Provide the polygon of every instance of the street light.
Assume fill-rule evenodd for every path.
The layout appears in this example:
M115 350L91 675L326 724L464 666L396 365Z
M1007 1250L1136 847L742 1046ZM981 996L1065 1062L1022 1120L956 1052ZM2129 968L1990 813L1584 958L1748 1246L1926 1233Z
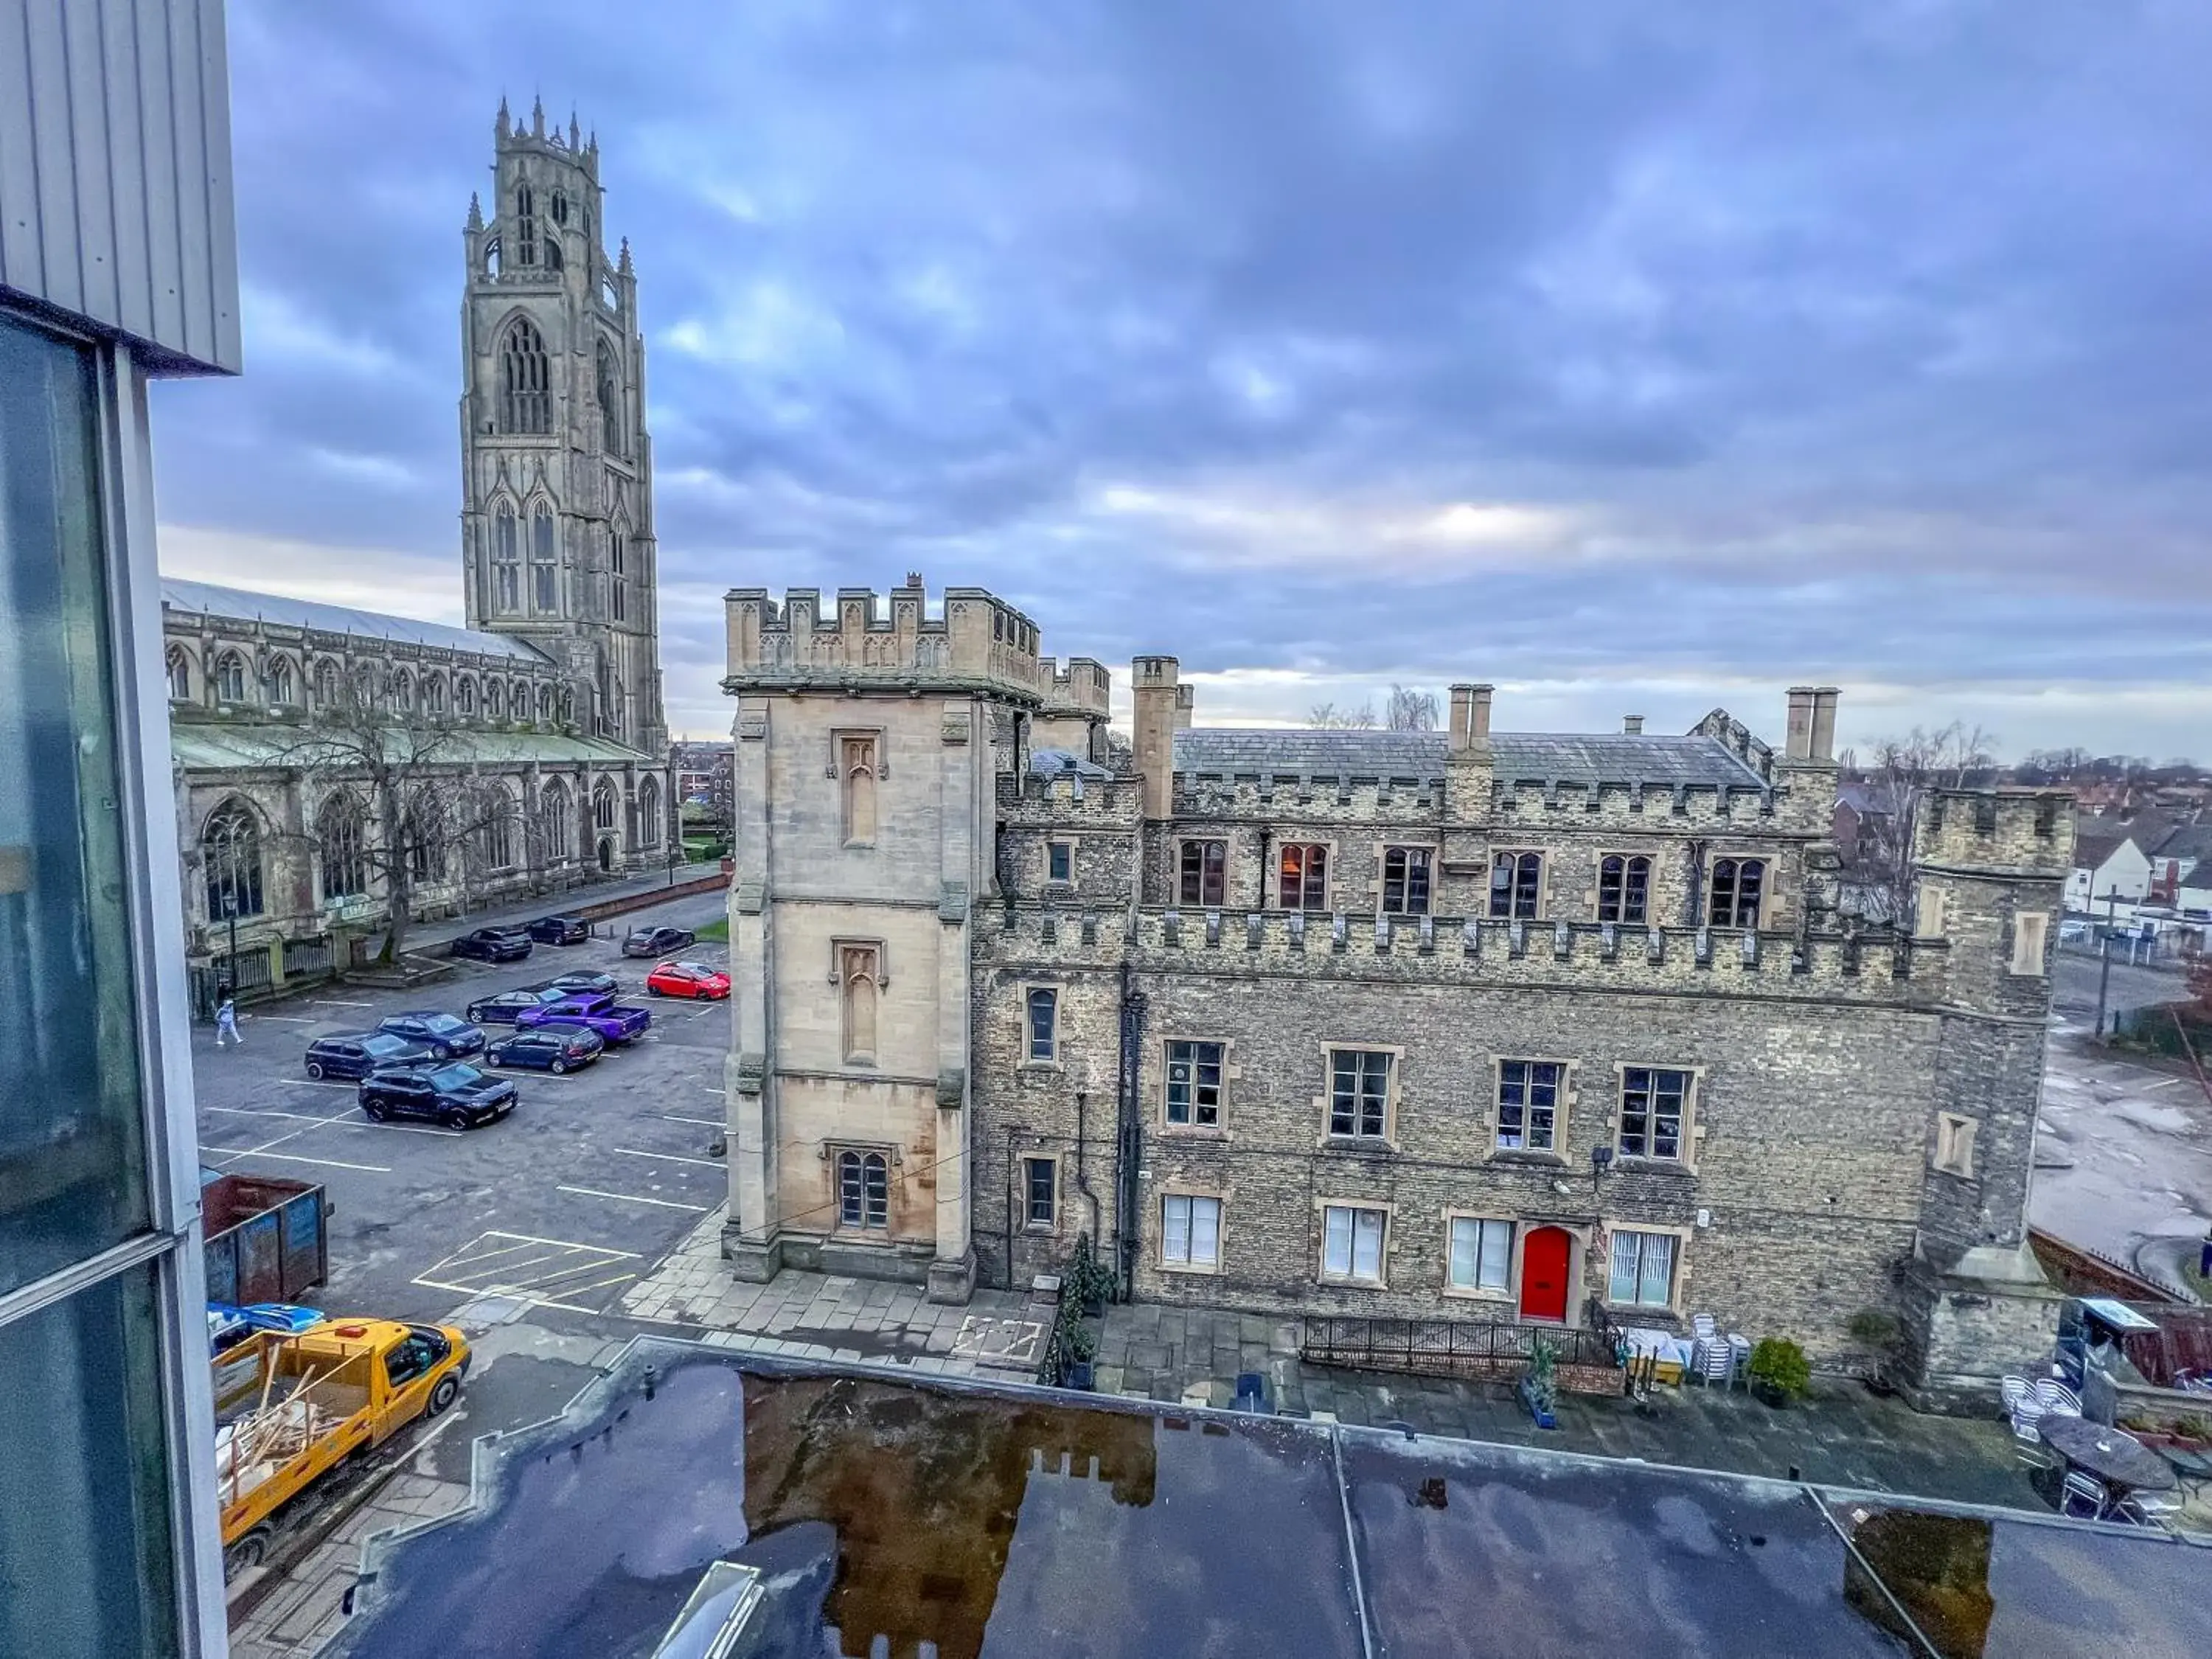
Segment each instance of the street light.
M2106 897L2108 907L2107 927L2101 939L2101 960L2096 1022L2093 1035L2101 1042L2104 1034L2111 963L2112 931L2116 923L2116 908L2120 896L2115 887L2108 889Z
M234 884L226 884L222 908L228 927L228 956L223 973L220 977L220 988L227 996L235 992L237 975L237 898Z

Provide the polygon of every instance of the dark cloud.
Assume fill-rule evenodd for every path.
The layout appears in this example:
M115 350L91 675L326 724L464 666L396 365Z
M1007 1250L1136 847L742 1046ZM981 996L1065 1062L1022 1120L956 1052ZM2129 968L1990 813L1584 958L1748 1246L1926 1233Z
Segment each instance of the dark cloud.
M580 6L393 0L332 8L232 0L231 46L249 374L243 383L163 388L160 482L166 519L237 538L434 554L453 541L460 228L500 97L580 113L602 143L611 228L635 247L649 339L671 696L681 726L716 724L714 596L728 584L892 583L907 569L1006 590L1066 653L1171 649L1210 674L1209 703L1258 717L1399 678L1519 681L1532 708L1603 719L1630 690L1674 686L1690 714L1730 696L1768 725L1774 686L1800 676L1840 680L1866 723L1986 712L2014 748L2065 741L2163 752L2195 746L2212 645L2203 526L2212 522L2212 332L2203 322L2212 217L2197 160L2212 144L2203 83L2212 13L2154 0L2083 8L1957 0L1823 6L1450 3L1395 8L1133 0ZM314 581L295 557L270 580Z

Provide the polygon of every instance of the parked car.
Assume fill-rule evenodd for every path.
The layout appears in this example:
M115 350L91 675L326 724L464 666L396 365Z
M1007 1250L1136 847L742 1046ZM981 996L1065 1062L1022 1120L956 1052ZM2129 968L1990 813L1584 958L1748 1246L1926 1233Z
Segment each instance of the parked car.
M547 1071L558 1076L596 1061L605 1048L605 1041L592 1030L577 1028L547 1028L519 1031L489 1045L486 1052L487 1062L498 1066Z
M558 992L563 995L595 994L611 996L618 994L621 988L619 981L612 974L592 971L579 971L562 975L544 983L540 989Z
M526 931L533 941L559 945L572 945L587 940L591 935L590 925L581 918L574 915L556 915L536 919L528 924Z
M651 1012L644 1008L617 1005L610 996L580 994L522 1012L515 1024L523 1030L579 1029L592 1030L609 1044L627 1043L642 1034L651 1024Z
M659 963L646 978L646 989L651 994L704 1000L723 1000L730 994L732 982L726 974L705 963L671 961Z
M449 950L453 956L495 963L523 960L530 956L533 948L530 933L520 928L483 927L453 941Z
M690 947L697 941L692 930L667 926L635 927L626 935L622 948L624 956L634 957L660 957L676 951Z
M415 1117L432 1120L458 1131L495 1121L513 1110L518 1095L513 1081L494 1078L467 1064L452 1063L441 1066L418 1066L377 1071L362 1081L358 1096L361 1106L371 1119L380 1121L391 1117Z
M434 1060L441 1060L480 1053L485 1046L486 1035L473 1024L450 1014L426 1011L406 1012L386 1018L379 1023L378 1030L425 1046Z
M501 993L473 1001L466 1006L465 1018L471 1023L479 1025L492 1024L514 1024L521 1012L562 1000L568 993L541 986Z
M416 1063L431 1058L428 1046L380 1031L336 1035L316 1039L307 1046L305 1069L309 1079L359 1079L380 1067Z

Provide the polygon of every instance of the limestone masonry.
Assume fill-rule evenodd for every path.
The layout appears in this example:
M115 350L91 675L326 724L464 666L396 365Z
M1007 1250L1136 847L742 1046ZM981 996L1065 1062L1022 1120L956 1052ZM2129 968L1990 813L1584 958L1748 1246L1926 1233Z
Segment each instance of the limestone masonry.
M1133 763L1109 759L1107 670L1042 656L1035 623L982 589L951 588L933 612L916 577L890 593L732 591L726 690L737 699L728 1255L742 1277L791 1265L922 1281L942 1300L1055 1270L1088 1233L1136 1297L1291 1313L1681 1327L1708 1312L1727 1330L1793 1336L1826 1365L1872 1364L1848 1328L1863 1310L1889 1312L1904 1329L1900 1366L1929 1404L1968 1401L2048 1339L2057 1303L2025 1248L2025 1212L2057 909L2072 850L2063 796L2028 790L1936 794L1918 830L1916 921L1902 932L1866 929L1838 912L1833 689L1793 690L1778 751L1722 710L1683 736L1493 732L1489 685L1453 686L1449 732L1204 728L1173 657L1135 659Z

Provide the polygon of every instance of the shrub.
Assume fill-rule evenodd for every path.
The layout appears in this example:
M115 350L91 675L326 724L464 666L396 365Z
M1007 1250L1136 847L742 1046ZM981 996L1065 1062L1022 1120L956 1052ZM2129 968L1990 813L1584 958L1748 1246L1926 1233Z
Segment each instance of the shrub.
M1810 1391L1810 1365L1801 1346L1788 1339L1765 1338L1755 1346L1748 1364L1748 1376L1776 1391L1793 1398L1803 1396Z

